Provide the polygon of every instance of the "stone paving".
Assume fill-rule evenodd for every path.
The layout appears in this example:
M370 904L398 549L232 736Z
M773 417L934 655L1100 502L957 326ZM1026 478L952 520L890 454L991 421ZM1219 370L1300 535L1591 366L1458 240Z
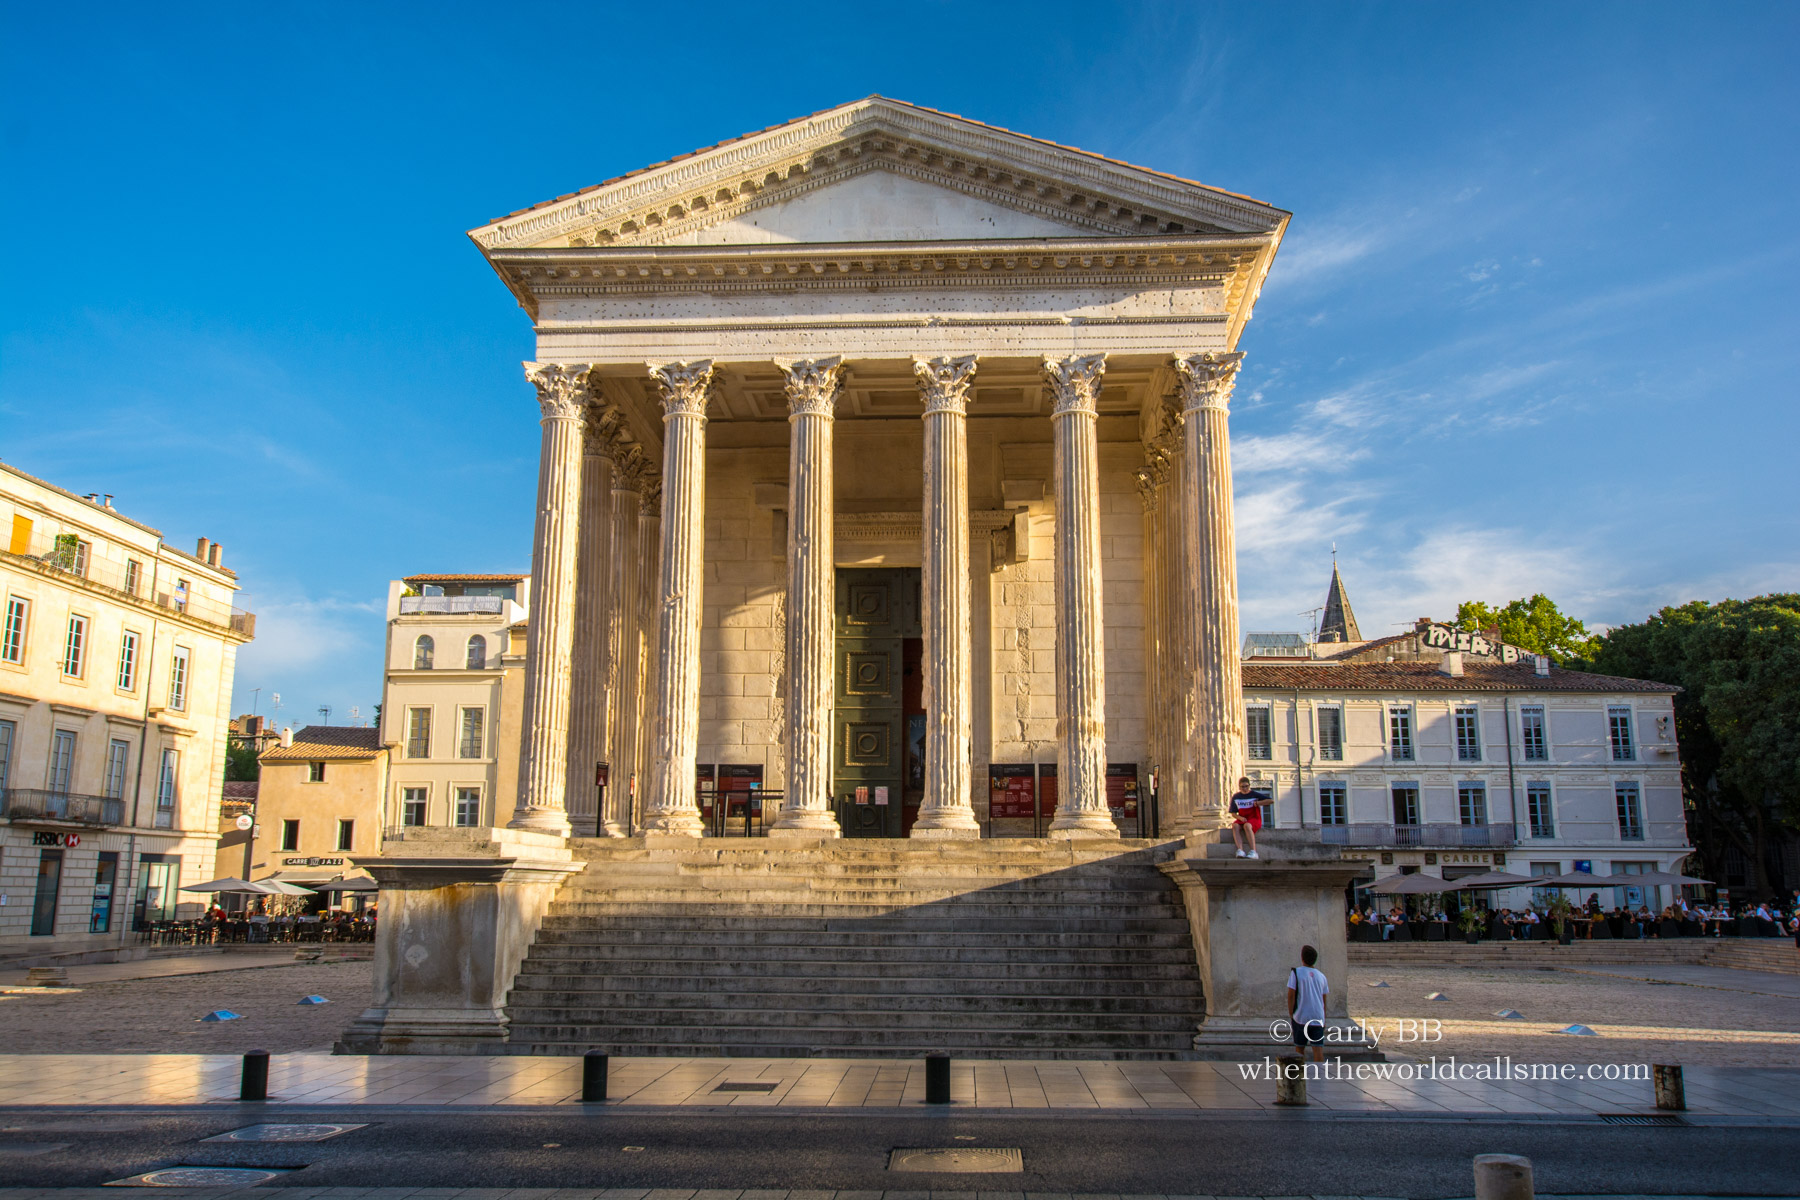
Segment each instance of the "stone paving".
M924 1105L925 1071L923 1060L727 1059L625 1058L610 1062L608 1106L644 1111L710 1109L834 1112ZM581 1060L577 1058L384 1056L369 1057L293 1054L271 1060L269 1108L366 1105L510 1112L579 1104ZM1148 1112L1252 1112L1274 1108L1274 1080L1230 1062L957 1061L952 1066L952 1109ZM1407 1078L1418 1063L1369 1064L1388 1078L1315 1080L1308 1088L1313 1109L1361 1114L1556 1117L1653 1111L1653 1088L1648 1080L1489 1081L1477 1078ZM38 1055L0 1057L0 1108L53 1106L61 1108L180 1107L236 1101L241 1059L222 1055ZM1800 1122L1800 1071L1696 1068L1686 1071L1686 1100L1693 1116ZM768 1092L719 1090L722 1084L772 1083Z
M105 1187L97 1188L0 1188L0 1200L1391 1200L1395 1198L1321 1195L1278 1197L1060 1193L993 1190L827 1190L631 1188L595 1189L563 1188L370 1188L293 1186L232 1188ZM1751 1200L1726 1194L1708 1196L1607 1194L1604 1200ZM1536 1200L1599 1200L1590 1197L1565 1194L1536 1193Z

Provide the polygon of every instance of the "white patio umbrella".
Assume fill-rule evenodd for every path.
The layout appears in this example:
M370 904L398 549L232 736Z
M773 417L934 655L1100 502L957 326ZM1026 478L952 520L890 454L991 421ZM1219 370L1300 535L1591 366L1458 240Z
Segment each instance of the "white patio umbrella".
M235 877L225 877L219 879L182 887L180 891L242 894L264 894L264 886Z
M266 894L294 896L303 896L312 895L316 889L314 887L270 879L258 882L253 886Z
M1444 880L1438 877L1421 874L1391 876L1368 885L1366 889L1375 894L1398 895L1434 894L1455 891L1464 886L1464 880Z
M1589 887L1597 888L1628 885L1628 880L1634 877L1602 875L1597 875L1586 872L1571 872L1566 874L1547 877L1543 881L1543 885L1563 889Z
M1637 875L1622 875L1613 877L1616 886L1673 886L1709 884L1713 882L1706 880L1668 872L1655 871Z
M1515 875L1498 871L1494 871L1458 878L1454 882L1466 889L1497 889L1538 885L1545 882L1544 877L1531 877Z
M314 890L322 892L374 892L379 890L379 884L368 876L338 876L321 883L310 885Z

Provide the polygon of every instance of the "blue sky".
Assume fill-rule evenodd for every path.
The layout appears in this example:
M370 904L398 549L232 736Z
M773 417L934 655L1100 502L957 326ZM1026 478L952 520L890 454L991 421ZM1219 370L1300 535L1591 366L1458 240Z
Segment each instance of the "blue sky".
M385 580L418 570L527 568L538 431L517 363L532 352L529 324L463 234L492 217L699 146L877 91L1244 192L1296 214L1248 332L1234 419L1245 628L1301 629L1324 594L1334 540L1366 635L1475 597L1496 602L1541 590L1596 624L1637 620L1663 603L1800 588L1793 473L1800 252L1800 7L1792 4L1212 4L562 5L58 6L5 1L0 53L0 457L77 492L101 491L184 547L202 534L223 542L260 628L238 666L238 710L280 691L285 721L378 701Z

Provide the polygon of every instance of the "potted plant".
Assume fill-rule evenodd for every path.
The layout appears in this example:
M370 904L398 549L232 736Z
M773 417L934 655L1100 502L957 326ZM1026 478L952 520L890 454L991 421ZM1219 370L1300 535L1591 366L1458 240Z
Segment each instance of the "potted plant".
M1472 904L1462 907L1458 917L1458 924L1468 944L1476 944L1486 923L1484 912Z
M1559 890L1549 902L1547 911L1554 931L1560 944L1567 946L1571 944L1573 939L1573 928L1572 919L1575 908Z

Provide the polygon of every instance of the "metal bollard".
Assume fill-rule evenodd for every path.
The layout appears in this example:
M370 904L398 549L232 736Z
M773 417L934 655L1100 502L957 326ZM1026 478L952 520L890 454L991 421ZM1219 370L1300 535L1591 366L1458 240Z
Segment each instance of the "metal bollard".
M253 1050L243 1055L240 1085L240 1101L266 1101L269 1071L270 1053L264 1050Z
M584 1054L582 1069L582 1094L581 1098L583 1102L604 1102L607 1098L609 1056L602 1052L590 1050Z
M1483 1154L1474 1157L1475 1200L1533 1200L1534 1194L1532 1160L1522 1156L1503 1154Z
M925 1057L926 1073L926 1104L947 1104L951 1102L950 1072L951 1059L948 1054L932 1054Z
M1660 1110L1686 1111L1682 1066L1677 1065L1659 1065L1653 1065L1653 1076L1656 1108Z
M1305 1106L1309 1105L1305 1075L1305 1059L1295 1056L1285 1056L1277 1061L1276 1097L1275 1103L1280 1106Z

